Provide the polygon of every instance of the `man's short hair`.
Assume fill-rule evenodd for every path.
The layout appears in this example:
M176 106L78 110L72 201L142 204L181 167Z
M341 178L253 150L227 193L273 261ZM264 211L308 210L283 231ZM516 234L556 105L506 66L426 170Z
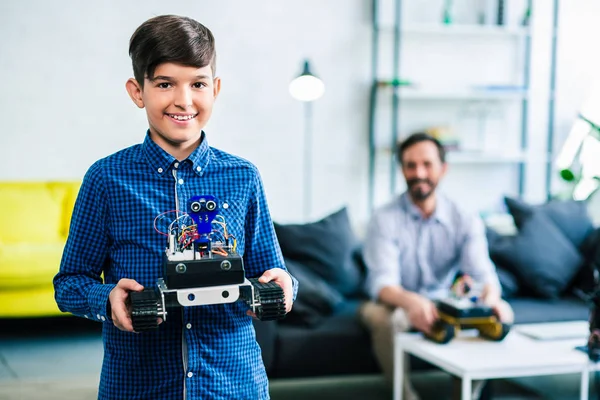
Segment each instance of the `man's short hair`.
M446 152L442 144L434 137L426 133L422 132L418 132L411 135L397 145L396 153L398 162L402 166L403 156L404 152L409 148L418 143L427 141L431 142L435 144L437 148L439 153L439 157L442 163L445 163L446 157Z
M134 76L138 83L143 86L145 77L153 79L155 69L162 63L175 63L193 67L200 68L210 65L214 76L216 72L216 53L214 36L208 28L191 18L173 15L163 15L149 19L137 28L130 39L129 52L132 61Z

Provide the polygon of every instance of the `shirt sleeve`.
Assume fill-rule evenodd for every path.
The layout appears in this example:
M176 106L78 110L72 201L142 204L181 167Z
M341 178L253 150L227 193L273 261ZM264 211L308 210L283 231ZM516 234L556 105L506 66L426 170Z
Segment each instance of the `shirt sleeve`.
M292 280L293 286L293 300L295 301L298 289L298 280L288 272L284 262L283 257L275 232L273 223L270 215L261 177L256 169L253 187L251 193L246 216L245 233L244 263L248 276L257 277L261 275L267 270L273 268L281 268L289 274Z
M104 284L101 276L103 268L108 259L109 238L108 229L108 204L107 195L102 181L100 163L98 162L89 169L84 178L73 210L68 238L63 253L59 272L54 278L55 299L60 310L79 316L102 321L109 319L107 308L108 296L115 285Z
M367 273L366 286L368 294L375 300L378 300L380 291L386 286L397 285L401 284L400 273L400 254L401 250L399 245L397 232L392 232L391 219L384 213L379 213L375 214L369 223L363 250L364 261L367 268Z
M460 254L460 267L461 271L473 277L475 281L494 285L500 290L500 285L494 265L490 259L488 245L485 233L485 228L482 219L476 216L467 221L467 230L466 235Z

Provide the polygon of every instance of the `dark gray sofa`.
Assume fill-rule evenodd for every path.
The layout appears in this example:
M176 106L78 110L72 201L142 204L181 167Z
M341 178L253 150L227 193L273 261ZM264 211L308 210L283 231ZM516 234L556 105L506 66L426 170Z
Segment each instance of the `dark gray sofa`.
M356 316L359 301L353 298L340 310L326 319L316 327L304 327L286 324L285 322L255 322L258 342L263 350L263 357L269 378L316 377L320 376L377 373L379 368L373 355L368 331L360 324ZM583 320L588 318L588 306L581 300L574 297L567 297L554 301L523 297L508 299L515 312L516 323L527 323Z
M366 299L362 286L364 279L364 267L360 255L360 245L354 241L346 211L343 209L320 221L305 225L276 225L276 230L288 268L300 280L300 291L293 311L284 320L276 322L254 322L268 376L272 379L283 378L378 373L379 369L373 355L368 331L358 322L357 311L360 303ZM537 226L541 215L548 212L548 206L535 208L524 203L513 204L508 198L509 207L520 233L514 237L504 237L488 230L491 259L496 263L506 300L511 304L515 313L515 323L527 323L584 320L588 318L589 307L580 294L591 289L593 256L598 263L600 256L600 239L585 214L581 214L583 204L571 202L566 206L552 208L570 213L568 218L570 230L563 227L575 242L577 254L557 254L558 250L568 245L563 239L558 245L548 232L556 234L544 221L541 227ZM347 235L340 240L332 239L327 242L338 250L334 257L319 258L311 265L307 260L313 251L328 253L327 249L319 247L327 230L334 235ZM344 274L342 282L332 282ZM311 241L316 237L321 241L316 244ZM531 270L521 271L526 264ZM323 282L315 287L314 280ZM328 290L336 294L320 293ZM297 241L303 246L294 246ZM525 214L518 215L517 209ZM536 256L535 251L544 253ZM542 260L534 266L536 260Z

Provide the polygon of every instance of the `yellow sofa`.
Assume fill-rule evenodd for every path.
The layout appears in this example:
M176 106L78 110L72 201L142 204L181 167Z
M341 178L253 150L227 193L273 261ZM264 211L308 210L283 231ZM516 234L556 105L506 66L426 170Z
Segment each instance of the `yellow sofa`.
M81 182L0 182L0 318L42 317L62 314L55 304L52 280L58 270L69 227L73 207Z

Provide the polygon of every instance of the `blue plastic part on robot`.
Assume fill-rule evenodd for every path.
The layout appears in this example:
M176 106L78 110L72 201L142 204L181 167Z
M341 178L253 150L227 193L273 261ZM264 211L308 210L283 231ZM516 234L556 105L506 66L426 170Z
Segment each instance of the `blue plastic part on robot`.
M202 195L198 196L194 196L189 199L187 205L188 213L196 225L198 234L201 236L195 242L205 243L210 242L208 236L212 231L212 223L219 211L218 201L216 197L211 195Z

